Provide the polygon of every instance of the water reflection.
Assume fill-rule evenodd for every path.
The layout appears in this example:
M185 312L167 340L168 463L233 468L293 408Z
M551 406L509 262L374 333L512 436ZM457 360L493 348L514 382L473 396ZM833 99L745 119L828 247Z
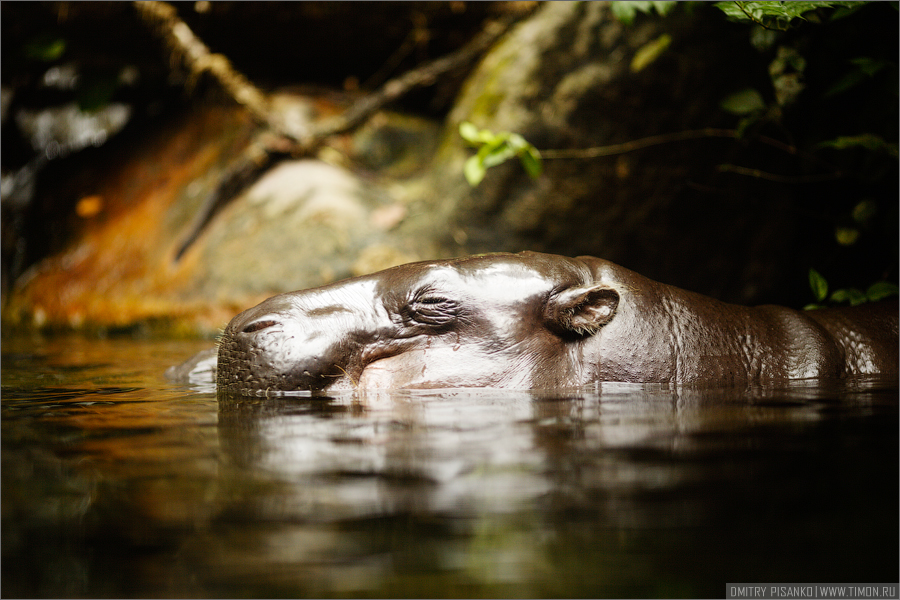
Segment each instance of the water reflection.
M575 394L464 391L292 399L251 400L219 396L219 433L223 449L233 458L232 467L279 481L282 488L265 503L246 507L243 513L274 522L341 523L341 535L330 539L328 556L341 556L371 539L370 527L388 523L399 544L410 542L409 523L428 523L414 541L434 543L436 554L426 566L399 546L384 548L389 565L366 564L363 576L331 582L338 594L368 589L373 581L390 582L412 564L479 588L526 595L671 594L722 593L695 579L704 573L713 582L724 576L725 566L750 565L762 573L780 572L772 557L810 572L825 553L832 567L850 557L830 542L873 533L873 528L838 531L832 522L818 522L784 504L807 502L810 488L836 498L847 474L832 471L834 464L818 462L820 424L833 414L851 418L896 410L896 394L872 381L829 385L796 384L779 389L609 385ZM800 536L796 539L827 543L805 563L754 531L759 513L768 515L768 534L779 540L787 529L823 527L824 536ZM894 556L895 532L867 539ZM854 478L863 493L881 485L866 478L867 467ZM870 569L891 565L880 556ZM897 522L890 508L879 516ZM673 547L689 553L671 556ZM584 561L585 551L599 562ZM825 437L835 434L833 422Z
M260 399L207 394L165 383L159 375L187 351L163 343L111 342L98 348L43 342L26 351L4 341L2 422L3 596L722 596L726 581L895 580L898 557L898 398L896 382L875 380L794 384L778 388L609 385L572 392L500 392L469 390Z

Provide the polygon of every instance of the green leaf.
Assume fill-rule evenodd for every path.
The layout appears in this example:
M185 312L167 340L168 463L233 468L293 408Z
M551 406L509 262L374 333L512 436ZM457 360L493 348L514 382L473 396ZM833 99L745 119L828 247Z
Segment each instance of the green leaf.
M859 202L853 208L851 213L853 220L857 223L864 225L871 221L871 219L877 214L877 205L874 201L866 199Z
M867 78L864 73L858 70L852 70L843 76L838 82L834 84L824 93L824 97L829 97L840 94L858 85L866 80Z
M822 302L827 297L828 289L827 283L823 276L815 270L811 268L809 271L809 281L810 287L817 302Z
M854 13L867 4L870 3L861 1L859 2L843 2L839 4L831 15L829 20L834 21L844 18ZM896 6L896 2L893 2L894 6Z
M859 237L860 233L859 229L852 227L843 227L839 226L835 228L835 239L837 243L843 246L850 246L856 243Z
M481 162L486 169L499 165L515 155L515 153L505 142L497 145L488 144L484 146L479 150L478 154L481 158Z
M506 139L506 143L517 153L525 149L530 145L521 135L514 133L509 133Z
M856 2L843 1L811 2L798 1L782 2L773 1L737 2L716 2L715 6L721 10L730 20L741 22L752 22L757 23L767 28L785 30L789 28L793 20L797 18L805 20L804 14L822 8L845 7L852 7L862 3Z
M869 77L873 77L880 71L887 67L892 65L891 61L880 59L874 59L866 57L859 57L850 60L849 62L855 66L864 74Z
M779 35L777 31L763 27L757 24L752 24L750 32L750 43L757 51L764 52L772 48L778 39Z
M895 284L887 282L877 282L868 288L865 295L869 301L876 301L896 295L900 292L900 288Z
M867 57L858 57L848 61L853 67L825 92L824 97L830 97L842 93L874 77L880 72L886 68L895 66L891 61L880 59L874 59Z
M493 144L502 143L501 138L503 134L496 134L489 130L483 129L478 132L477 139L478 143L487 144Z
M855 288L848 288L846 289L839 289L832 293L830 300L834 302L845 302L849 301L851 305L855 306L859 304L864 303L867 301L866 295L861 291Z
M41 35L25 45L24 49L25 55L29 58L45 62L52 62L62 57L66 49L66 42L63 38L58 38L48 35Z
M666 34L662 34L657 38L643 45L637 50L630 64L630 69L633 73L637 73L653 62L670 46L672 39L670 35Z
M871 285L865 293L855 288L837 289L828 298L830 302L835 303L849 302L852 307L866 302L877 301L889 297L897 295L900 290L896 284L882 281ZM823 277L813 269L809 271L810 285L816 298L816 302L805 306L804 310L823 308L822 301L826 298L828 286Z
M464 176L471 187L475 187L482 181L486 174L486 170L479 156L475 155L466 160L464 167Z
M674 1L656 1L650 2L660 16L665 16L673 9L678 6L678 2L673 0Z
M475 125L467 121L462 121L459 126L459 135L466 141L473 144L479 143L479 130Z
M732 114L741 116L746 115L763 110L766 105L760 93L756 90L752 88L748 88L730 95L721 101L720 106L723 110Z
M614 17L621 22L629 26L633 21L637 12L636 4L645 4L649 5L649 2L642 2L621 1L609 3Z
M520 162L529 176L535 179L542 174L542 161L539 152L532 146L519 153Z
M613 15L616 19L627 25L632 24L637 13L638 12L649 14L655 10L660 16L664 16L674 8L678 3L674 1L639 1L619 0L621 1L611 2L610 5Z
M872 151L882 151L894 157L898 157L898 149L897 144L891 144L887 142L881 137L875 134L869 133L864 133L854 136L842 136L834 139L821 142L817 145L820 148L832 148L840 150L851 148L863 148Z
M474 187L482 181L486 174L486 170L502 163L517 155L523 167L530 176L537 177L542 173L541 157L537 149L522 136L516 133L508 132L500 132L496 133L485 129L480 130L469 122L465 121L460 123L459 130L460 136L474 146L479 146L476 155L469 158L464 165L464 174L470 185Z
M478 146L484 144L501 143L505 133L496 134L487 129L479 129L473 124L469 122L461 122L459 128L459 132L461 137L472 145Z

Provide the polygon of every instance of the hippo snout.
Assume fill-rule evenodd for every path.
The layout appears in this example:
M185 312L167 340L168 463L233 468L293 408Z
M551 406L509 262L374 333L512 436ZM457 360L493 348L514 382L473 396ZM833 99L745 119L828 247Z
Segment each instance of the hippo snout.
M226 328L220 340L218 354L217 386L238 392L263 394L272 391L308 390L313 391L331 387L347 376L348 348L346 332L335 315L341 314L343 310L331 310L321 303L301 302L295 297L274 297L234 318Z

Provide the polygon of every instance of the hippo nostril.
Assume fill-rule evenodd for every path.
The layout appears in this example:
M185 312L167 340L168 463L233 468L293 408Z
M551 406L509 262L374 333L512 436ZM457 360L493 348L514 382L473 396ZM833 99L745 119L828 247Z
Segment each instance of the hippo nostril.
M274 320L259 320L261 321L256 321L246 326L242 331L242 333L251 333L259 331L279 324Z

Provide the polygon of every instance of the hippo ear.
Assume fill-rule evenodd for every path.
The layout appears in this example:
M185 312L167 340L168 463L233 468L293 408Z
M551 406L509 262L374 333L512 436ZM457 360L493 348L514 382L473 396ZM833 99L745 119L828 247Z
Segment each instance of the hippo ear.
M613 318L620 297L616 291L604 285L596 284L568 288L551 296L547 306L547 317L551 326L558 331L566 333L575 333L581 335L590 335L595 333Z

